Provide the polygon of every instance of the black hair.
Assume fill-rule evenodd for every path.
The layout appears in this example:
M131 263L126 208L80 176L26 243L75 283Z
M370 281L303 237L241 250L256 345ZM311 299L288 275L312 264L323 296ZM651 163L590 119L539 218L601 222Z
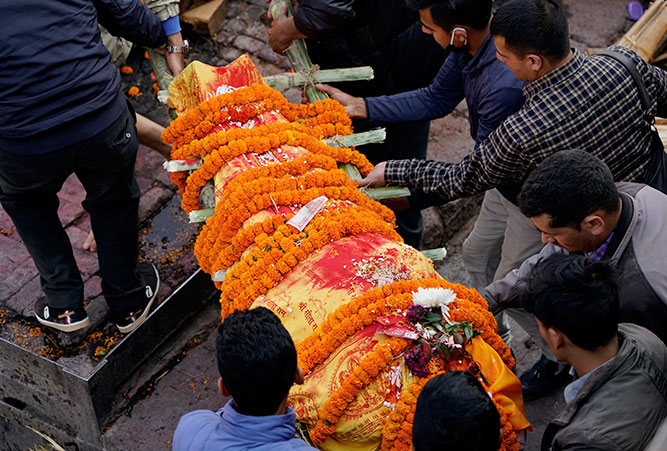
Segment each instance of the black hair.
M568 25L564 10L556 0L510 0L501 5L491 20L491 33L495 36L502 36L507 46L521 57L529 53L541 55L549 62L554 64L560 61L568 55L570 49Z
M497 451L500 446L500 422L498 412L493 402L480 384L471 374L461 371L450 371L434 378L425 385L418 398L413 424L413 446L416 451L431 451L447 449L455 449L481 451Z
M526 288L522 296L522 302L527 311L532 313L547 327L558 329L577 346L589 351L593 351L606 344L617 334L619 317L619 306L618 289L614 279L614 271L609 263L588 258L582 255L558 253L539 261L528 278L524 280Z
M237 311L228 316L219 327L216 345L218 367L225 386L233 398L237 412L247 415L262 416L274 414L287 395L295 379L297 363L296 351L292 338L273 312L263 307L259 307L249 310Z
M519 207L525 215L532 218L545 213L551 216L551 227L569 227L579 230L581 222L586 216L598 210L614 214L620 207L619 194L610 171L606 164L590 153L576 150L557 152L543 160L527 178L518 197Z
M492 0L406 0L407 6L412 9L417 10L430 9L431 16L434 23L447 31L451 31L455 25L465 25L478 30L484 29L489 23L491 17L492 5Z

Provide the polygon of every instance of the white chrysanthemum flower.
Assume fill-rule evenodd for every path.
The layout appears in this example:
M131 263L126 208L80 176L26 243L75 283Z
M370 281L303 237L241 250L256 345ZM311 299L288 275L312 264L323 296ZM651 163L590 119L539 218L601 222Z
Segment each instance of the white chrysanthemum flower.
M453 290L441 288L425 288L419 287L417 291L413 293L412 299L414 304L418 304L426 308L433 308L441 306L446 306L456 299L456 295Z

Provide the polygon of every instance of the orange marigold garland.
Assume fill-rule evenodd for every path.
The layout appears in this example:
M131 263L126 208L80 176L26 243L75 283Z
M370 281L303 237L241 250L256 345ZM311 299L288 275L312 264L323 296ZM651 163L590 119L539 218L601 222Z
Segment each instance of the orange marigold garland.
M354 368L352 372L326 402L319 414L319 419L317 423L310 431L310 437L315 445L320 445L335 432L335 425L348 407L356 398L359 392L388 367L394 359L398 357L408 344L407 340L391 336L386 342L376 344L373 350L363 358L359 365Z
M371 170L372 166L365 156L354 150L343 148L333 148L326 145L316 138L306 133L288 130L275 133L271 133L264 136L235 140L215 150L205 157L201 166L187 178L185 189L182 193L183 197L181 206L187 213L201 208L199 197L200 190L208 180L212 179L222 166L234 158L249 152L257 154L262 154L285 144L297 147L302 147L313 153L325 155L334 158L337 162L350 163L356 165L361 173L365 175Z
M222 285L221 304L232 304L232 308L224 308L228 312L249 308L257 297L267 293L274 286L301 261L305 260L309 255L330 242L339 240L345 236L363 233L371 233L383 235L395 240L400 240L400 237L391 226L363 209L345 209L345 214L336 213L331 216L318 218L306 227L303 232L289 232L290 226L280 226L272 236L264 240L256 239L259 245L228 272Z
M319 139L323 139L338 135L348 135L352 133L351 121L344 111L326 112L315 117L299 122L282 122L258 125L252 128L236 128L215 132L201 139L194 140L186 144L181 144L179 140L172 148L172 159L185 159L201 157L222 146L235 140L261 136L282 131L292 130L305 132L309 130L311 134Z

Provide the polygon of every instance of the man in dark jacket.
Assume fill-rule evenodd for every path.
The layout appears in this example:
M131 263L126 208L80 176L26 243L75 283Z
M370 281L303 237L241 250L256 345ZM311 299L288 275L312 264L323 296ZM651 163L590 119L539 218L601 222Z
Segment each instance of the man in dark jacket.
M282 53L294 39L305 38L309 54L313 62L324 69L369 66L374 69L374 79L370 81L346 82L340 86L353 95L389 95L426 86L432 80L448 54L427 35L422 32L417 12L407 7L404 0L299 0L294 17L277 19L270 31L269 41L274 51ZM397 124L386 126L387 136L384 143L364 145L360 150L375 164L388 158L426 158L430 120L422 119L409 124ZM419 247L422 226L420 212L413 210L397 215L398 230L410 245ZM364 120L354 121L354 131L359 132L378 126Z
M541 232L545 247L536 255L526 260L519 269L511 272L503 279L493 283L480 292L489 303L490 310L495 313L509 308L513 309L513 318L539 343L544 355L533 368L521 376L525 399L535 398L549 393L562 384L566 377L546 343L539 338L539 331L533 318L522 309L516 309L526 288L523 282L530 274L537 262L554 254L579 253L593 259L608 261L616 266L615 280L619 286L620 320L637 324L647 328L667 344L667 281L664 261L667 254L667 196L649 186L632 183L614 183L612 173L605 164L593 155L583 151L561 151L547 158L526 180L519 197L519 206Z
M551 421L543 434L541 451L582 450L636 451L645 449L667 415L667 347L650 331L634 324L618 324L619 312L619 297L611 265L580 255L555 254L537 264L526 283L526 308L533 313L539 325L540 333L558 359L572 365L575 380L566 387L564 393L566 405L562 412Z
M37 267L45 296L35 306L36 319L44 325L68 332L83 328L90 322L83 306L83 284L70 243L57 215L58 203L57 193L68 176L75 172L87 192L82 206L90 213L92 228L97 239L103 293L110 307L112 319L122 332L130 332L145 319L159 287L159 277L156 268L149 263L138 264L138 205L140 194L134 175L134 165L138 146L134 115L120 89L120 76L100 38L98 22L112 33L149 47L159 48L168 43L159 21L141 2L130 0L74 0L67 2L35 0L12 1L0 0L0 27L3 31L4 43L0 50L0 201L11 218Z

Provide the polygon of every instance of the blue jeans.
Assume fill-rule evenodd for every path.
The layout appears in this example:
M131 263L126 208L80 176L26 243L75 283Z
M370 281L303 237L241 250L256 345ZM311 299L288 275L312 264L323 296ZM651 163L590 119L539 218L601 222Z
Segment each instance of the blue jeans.
M114 123L93 137L62 149L44 154L24 156L0 150L0 202L14 223L39 272L41 284L49 306L56 308L75 308L83 303L83 282L73 254L71 245L57 214L59 203L57 195L66 179L74 172L86 190L86 197L81 206L90 214L91 224L97 243L103 293L113 316L125 314L140 303L145 284L136 270L138 251L138 209L140 193L134 174L138 143L134 113L127 109Z

